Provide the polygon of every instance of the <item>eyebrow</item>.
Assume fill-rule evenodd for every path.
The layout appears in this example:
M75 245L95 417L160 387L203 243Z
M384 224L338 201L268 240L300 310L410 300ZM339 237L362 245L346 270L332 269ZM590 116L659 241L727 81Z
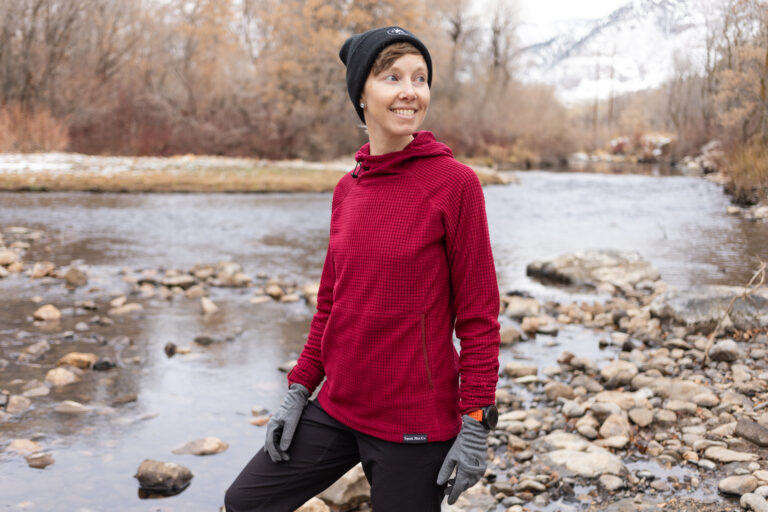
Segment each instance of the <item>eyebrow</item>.
M402 68L399 67L394 64L388 68L387 68L382 72L393 71L398 71L403 72ZM416 72L426 72L427 70L426 66L419 64L415 70L413 71Z

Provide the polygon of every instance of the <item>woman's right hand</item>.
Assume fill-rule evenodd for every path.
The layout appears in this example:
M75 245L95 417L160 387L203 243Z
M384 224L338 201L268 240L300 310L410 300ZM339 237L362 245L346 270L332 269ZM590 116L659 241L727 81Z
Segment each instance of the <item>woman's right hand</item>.
M309 393L306 387L297 383L290 384L289 390L283 402L278 410L270 419L267 426L265 449L274 462L286 461L290 459L287 451L291 443L302 413L309 397Z

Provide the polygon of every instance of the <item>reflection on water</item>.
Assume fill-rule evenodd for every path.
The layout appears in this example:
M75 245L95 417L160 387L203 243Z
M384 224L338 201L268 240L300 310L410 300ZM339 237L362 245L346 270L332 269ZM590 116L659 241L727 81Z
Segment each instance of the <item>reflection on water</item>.
M275 367L298 354L305 339L312 312L304 303L251 305L248 300L253 291L213 288L210 295L222 311L211 319L200 316L198 301L183 298L142 300L145 310L138 318L120 318L114 327L92 326L90 331L69 337L62 334L93 314L66 313L57 332L43 333L29 322L38 295L65 309L77 301L89 299L104 307L113 294L127 291L120 269L180 268L227 259L241 263L249 275L261 273L300 283L319 279L328 239L331 194L207 195L48 193L0 194L0 230L16 224L46 231L47 237L34 245L26 261L50 260L62 266L79 259L89 269L89 286L71 292L57 281L32 283L22 275L0 281L0 357L13 362L25 347L42 338L51 343L51 351L32 365L12 364L0 371L0 388L17 393L29 379L42 379L58 358L74 350L122 358L119 369L85 373L81 382L33 400L33 409L2 425L1 445L16 437L35 438L57 462L43 471L28 468L22 457L0 453L1 504L10 506L31 500L30 510L104 510L145 511L149 508L172 511L215 510L222 504L224 489L263 442L264 429L247 424L252 406L276 409L282 397L286 378ZM743 284L752 275L754 254L767 255L768 224L754 224L724 215L728 200L718 186L697 178L532 172L519 174L521 185L487 187L485 191L491 236L501 290L526 290L542 298L573 299L579 297L532 282L524 274L528 262L580 249L607 248L638 251L658 267L664 279L676 286L716 283ZM502 353L502 364L514 358L531 360L541 366L553 365L561 350L577 350L599 362L613 353L597 349L597 335L569 325L555 337L522 343ZM144 458L176 462L190 468L195 475L189 489L151 504L138 498L134 473ZM231 445L225 453L209 457L177 456L170 451L189 440L215 435ZM51 411L63 399L82 400L94 409L82 416L65 416ZM231 335L232 339L201 348L191 341L200 334ZM167 357L162 348L169 342L192 348L192 354ZM135 392L137 401L112 405L114 399ZM117 335L128 335L134 342L128 349L121 345Z

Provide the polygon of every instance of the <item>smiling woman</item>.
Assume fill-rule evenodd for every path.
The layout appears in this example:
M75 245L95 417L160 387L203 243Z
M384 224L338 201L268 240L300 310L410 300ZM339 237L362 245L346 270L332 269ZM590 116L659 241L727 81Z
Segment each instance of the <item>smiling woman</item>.
M339 51L346 67L348 93L370 139L356 154L357 167L339 180L333 195L329 244L308 339L295 367L288 375L289 391L267 426L265 447L252 458L225 494L227 511L291 511L331 484L360 461L371 486L372 509L383 512L438 512L447 493L449 505L483 476L487 463L487 438L496 421L495 390L498 374L499 330L499 296L481 185L473 170L455 160L451 150L427 131L418 131L429 108L432 65L429 51L416 36L398 27L383 27L350 37ZM453 346L454 330L461 343L460 355ZM316 401L307 399L320 386Z

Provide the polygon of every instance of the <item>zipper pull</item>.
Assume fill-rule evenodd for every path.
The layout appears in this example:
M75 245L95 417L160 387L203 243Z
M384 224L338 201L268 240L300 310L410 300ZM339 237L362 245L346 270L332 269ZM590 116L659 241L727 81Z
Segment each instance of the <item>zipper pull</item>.
M359 174L358 171L361 165L361 163L360 161L356 161L356 165L352 173L352 178L357 178Z

